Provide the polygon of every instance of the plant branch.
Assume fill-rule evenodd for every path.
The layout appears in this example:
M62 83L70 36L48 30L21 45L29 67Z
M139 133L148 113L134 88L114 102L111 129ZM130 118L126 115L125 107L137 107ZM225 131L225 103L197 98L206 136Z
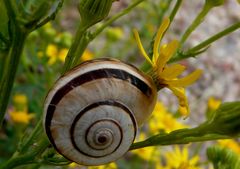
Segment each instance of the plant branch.
M101 33L107 26L111 25L114 21L127 14L135 7L144 1L146 0L136 0L138 1L134 2L131 4L126 8L114 16L108 20L99 28L95 31L91 37L91 41L93 39Z
M187 29L184 33L180 41L180 44L183 44L194 30L202 23L204 19L207 14L207 13L214 7L207 4L209 3L205 3L201 11L197 16L192 23Z
M57 14L62 7L64 2L64 0L58 0L60 1L57 6L54 12L52 13L48 16L42 21L35 26L34 29L34 30L40 28L41 27L51 20L54 20Z
M170 63L182 60L187 58L196 56L197 55L203 53L201 52L206 50L212 43L229 34L239 29L240 27L240 22L237 22L220 32L216 34L205 40L199 44L183 53L182 55L178 54L177 56L177 54L169 61Z
M198 128L188 129L182 129L174 131L168 134L159 134L151 137L143 141L134 143L131 147L130 150L132 150L146 147L153 146L166 145L183 144L187 144L191 142L197 142L214 140L221 139L226 139L233 138L228 136L215 134L210 134L199 128L201 127L196 127Z
M82 42L82 38L83 39L85 35L86 37L87 29L89 27L82 25L82 23L81 22L76 33L75 37L71 46L66 57L66 58L63 69L62 74L63 74L73 67L73 63L76 58L78 58L82 55L79 56L76 52L78 49L78 52L82 54L85 49L88 43L89 42L83 42L86 44L81 44L78 42ZM83 47L82 49L81 47L82 51L79 51L78 48L79 48L83 45L85 46L84 50Z
M172 22L174 18L182 3L182 0L177 0L177 1L172 11L171 12L170 17L169 18L171 22Z
M190 53L196 52L204 48L209 46L212 42L217 41L219 39L240 28L240 22L236 22L238 23L235 23L229 27L222 31L216 34L204 41L192 48L186 52L187 54Z
M2 79L1 77L0 94L0 126L1 126L6 110L10 96L11 91L13 86L14 80L17 70L18 65L20 60L20 56L22 52L27 34L26 32L22 32L20 28L17 27L17 25L15 25L14 30L14 34L13 39L12 46L11 46L7 56L5 56L6 58L4 65Z
M46 137L42 137L36 144L34 144L32 148L29 148L29 151L27 153L23 154L19 154L18 152L13 155L6 163L2 163L0 166L0 169L7 169L14 168L14 167L22 165L35 163L35 160L37 157L39 155L48 147L49 143L49 142Z

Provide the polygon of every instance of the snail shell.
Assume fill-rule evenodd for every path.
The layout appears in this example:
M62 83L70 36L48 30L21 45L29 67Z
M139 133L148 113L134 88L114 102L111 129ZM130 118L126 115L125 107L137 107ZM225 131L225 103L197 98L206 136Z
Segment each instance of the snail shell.
M50 141L57 151L68 159L82 165L99 165L114 161L124 155L128 150L133 142L136 135L137 126L142 124L151 114L156 102L157 92L156 88L151 78L146 75L133 66L122 62L118 60L108 59L97 59L82 63L58 79L54 86L46 98L44 108L44 127Z

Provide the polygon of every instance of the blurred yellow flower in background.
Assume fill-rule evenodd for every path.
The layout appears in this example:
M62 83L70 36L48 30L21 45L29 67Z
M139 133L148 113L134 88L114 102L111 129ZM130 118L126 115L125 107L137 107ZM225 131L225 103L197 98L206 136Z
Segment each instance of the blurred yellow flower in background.
M66 55L67 57L68 49L66 48L64 48L59 51L58 59L62 62L64 63L65 61Z
M117 169L118 168L115 162L110 163L105 165L95 166L88 167L88 169Z
M90 50L86 49L80 59L82 60L80 61L85 61L93 59L93 54Z
M223 147L229 148L230 149L237 153L239 156L240 154L240 143L232 139L227 139L225 140L218 140L219 145Z
M33 117L34 119L34 115L33 113L29 114L28 111L28 100L26 95L20 93L13 95L13 102L14 108L13 110L9 112L10 119L15 123L19 123L28 124Z
M219 100L213 97L210 97L208 100L208 108L211 110L215 110L220 106L221 102L221 100Z
M174 150L169 152L167 152L164 154L166 161L166 167L164 168L173 169L200 169L200 167L198 165L199 160L199 156L193 156L191 159L189 156L188 150L188 146L184 146L181 151L180 146L174 146Z
M78 163L73 162L69 164L68 167L71 168L75 168L80 165L76 164Z
M13 96L13 100L14 104L27 104L27 99L26 95L22 94L16 94Z
M53 65L55 62L59 60L59 61L64 62L68 52L68 50L69 49L65 48L59 50L57 46L54 44L50 44L47 46L46 53L47 57L49 57L48 63L49 65Z
M9 113L10 115L11 120L15 123L19 123L28 124L30 121L34 116L34 114L30 113L32 114L30 114L25 111L12 111Z
M25 111L26 112L28 108L27 107L28 102L27 97L26 95L19 93L17 95L16 93L13 97L13 102L15 110L21 111Z
M188 103L185 92L185 87L190 85L193 83L201 76L202 72L201 70L196 70L190 74L185 77L178 79L178 76L185 70L185 66L179 64L175 64L168 66L167 67L167 63L170 59L175 53L180 43L176 40L170 41L172 42L160 46L161 40L171 21L167 18L165 18L162 23L158 30L154 43L153 50L153 56L149 57L143 47L138 33L137 30L134 30L134 34L137 42L137 44L142 54L149 63L151 64L153 72L152 76L155 82L159 89L160 88L166 87L169 89L176 95L179 101L179 106L180 104L179 110L182 115L187 116L189 113L189 108ZM159 51L159 45L160 49Z
M157 103L153 112L152 115L151 120L150 118L148 125L149 123L149 128L152 133L159 133L160 130L163 130L168 133L174 130L180 129L183 128L187 128L188 126L179 122L175 119L171 113L169 113L161 102L157 102Z

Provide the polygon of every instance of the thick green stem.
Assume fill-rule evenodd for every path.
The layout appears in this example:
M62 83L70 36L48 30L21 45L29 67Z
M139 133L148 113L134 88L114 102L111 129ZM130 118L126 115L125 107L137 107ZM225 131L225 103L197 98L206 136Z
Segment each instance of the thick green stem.
M153 136L149 138L144 141L138 142L133 144L130 149L131 150L142 148L150 146L165 145L183 144L187 144L191 142L197 142L215 140L220 139L224 139L231 138L231 137L223 135L209 134L206 130L206 128L201 128L201 126L199 126L199 127L191 129L182 129L174 131L168 134L161 134Z
M0 92L0 124L2 123L6 110L10 96L11 91L13 86L14 80L17 70L20 59L21 54L24 46L24 42L26 38L27 34L20 29L16 26L14 30L12 45L7 56L5 56L6 58L4 65L3 71L3 75L1 79Z
M80 48L80 46L79 42L81 42L85 35L86 36L87 27L86 27L80 23L79 27L78 28L77 32L72 44L66 57L65 63L64 66L62 73L63 74L67 71L73 67L73 63L76 58L78 58L82 55L77 55L79 54L75 52Z
M187 29L183 35L180 41L180 44L183 44L194 30L202 23L204 19L207 14L213 7L214 6L211 6L207 3L205 3L203 8L199 14L197 16L192 23Z
M89 39L86 38L86 36L84 36L79 43L78 49L77 47L75 54L76 52L76 57L74 59L72 66L76 66L76 65L80 64L81 61L80 58L83 54L85 50L90 42Z

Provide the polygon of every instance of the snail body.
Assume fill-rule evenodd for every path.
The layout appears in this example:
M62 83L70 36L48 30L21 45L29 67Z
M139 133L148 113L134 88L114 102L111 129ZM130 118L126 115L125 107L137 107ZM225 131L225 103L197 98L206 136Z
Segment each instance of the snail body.
M45 131L50 141L57 151L68 159L82 165L99 165L114 161L124 155L128 150L133 142L136 135L137 127L143 123L151 114L156 102L157 94L157 90L151 78L143 73L133 66L117 60L109 59L95 59L81 64L74 68L58 79L46 98L44 106L44 125Z

